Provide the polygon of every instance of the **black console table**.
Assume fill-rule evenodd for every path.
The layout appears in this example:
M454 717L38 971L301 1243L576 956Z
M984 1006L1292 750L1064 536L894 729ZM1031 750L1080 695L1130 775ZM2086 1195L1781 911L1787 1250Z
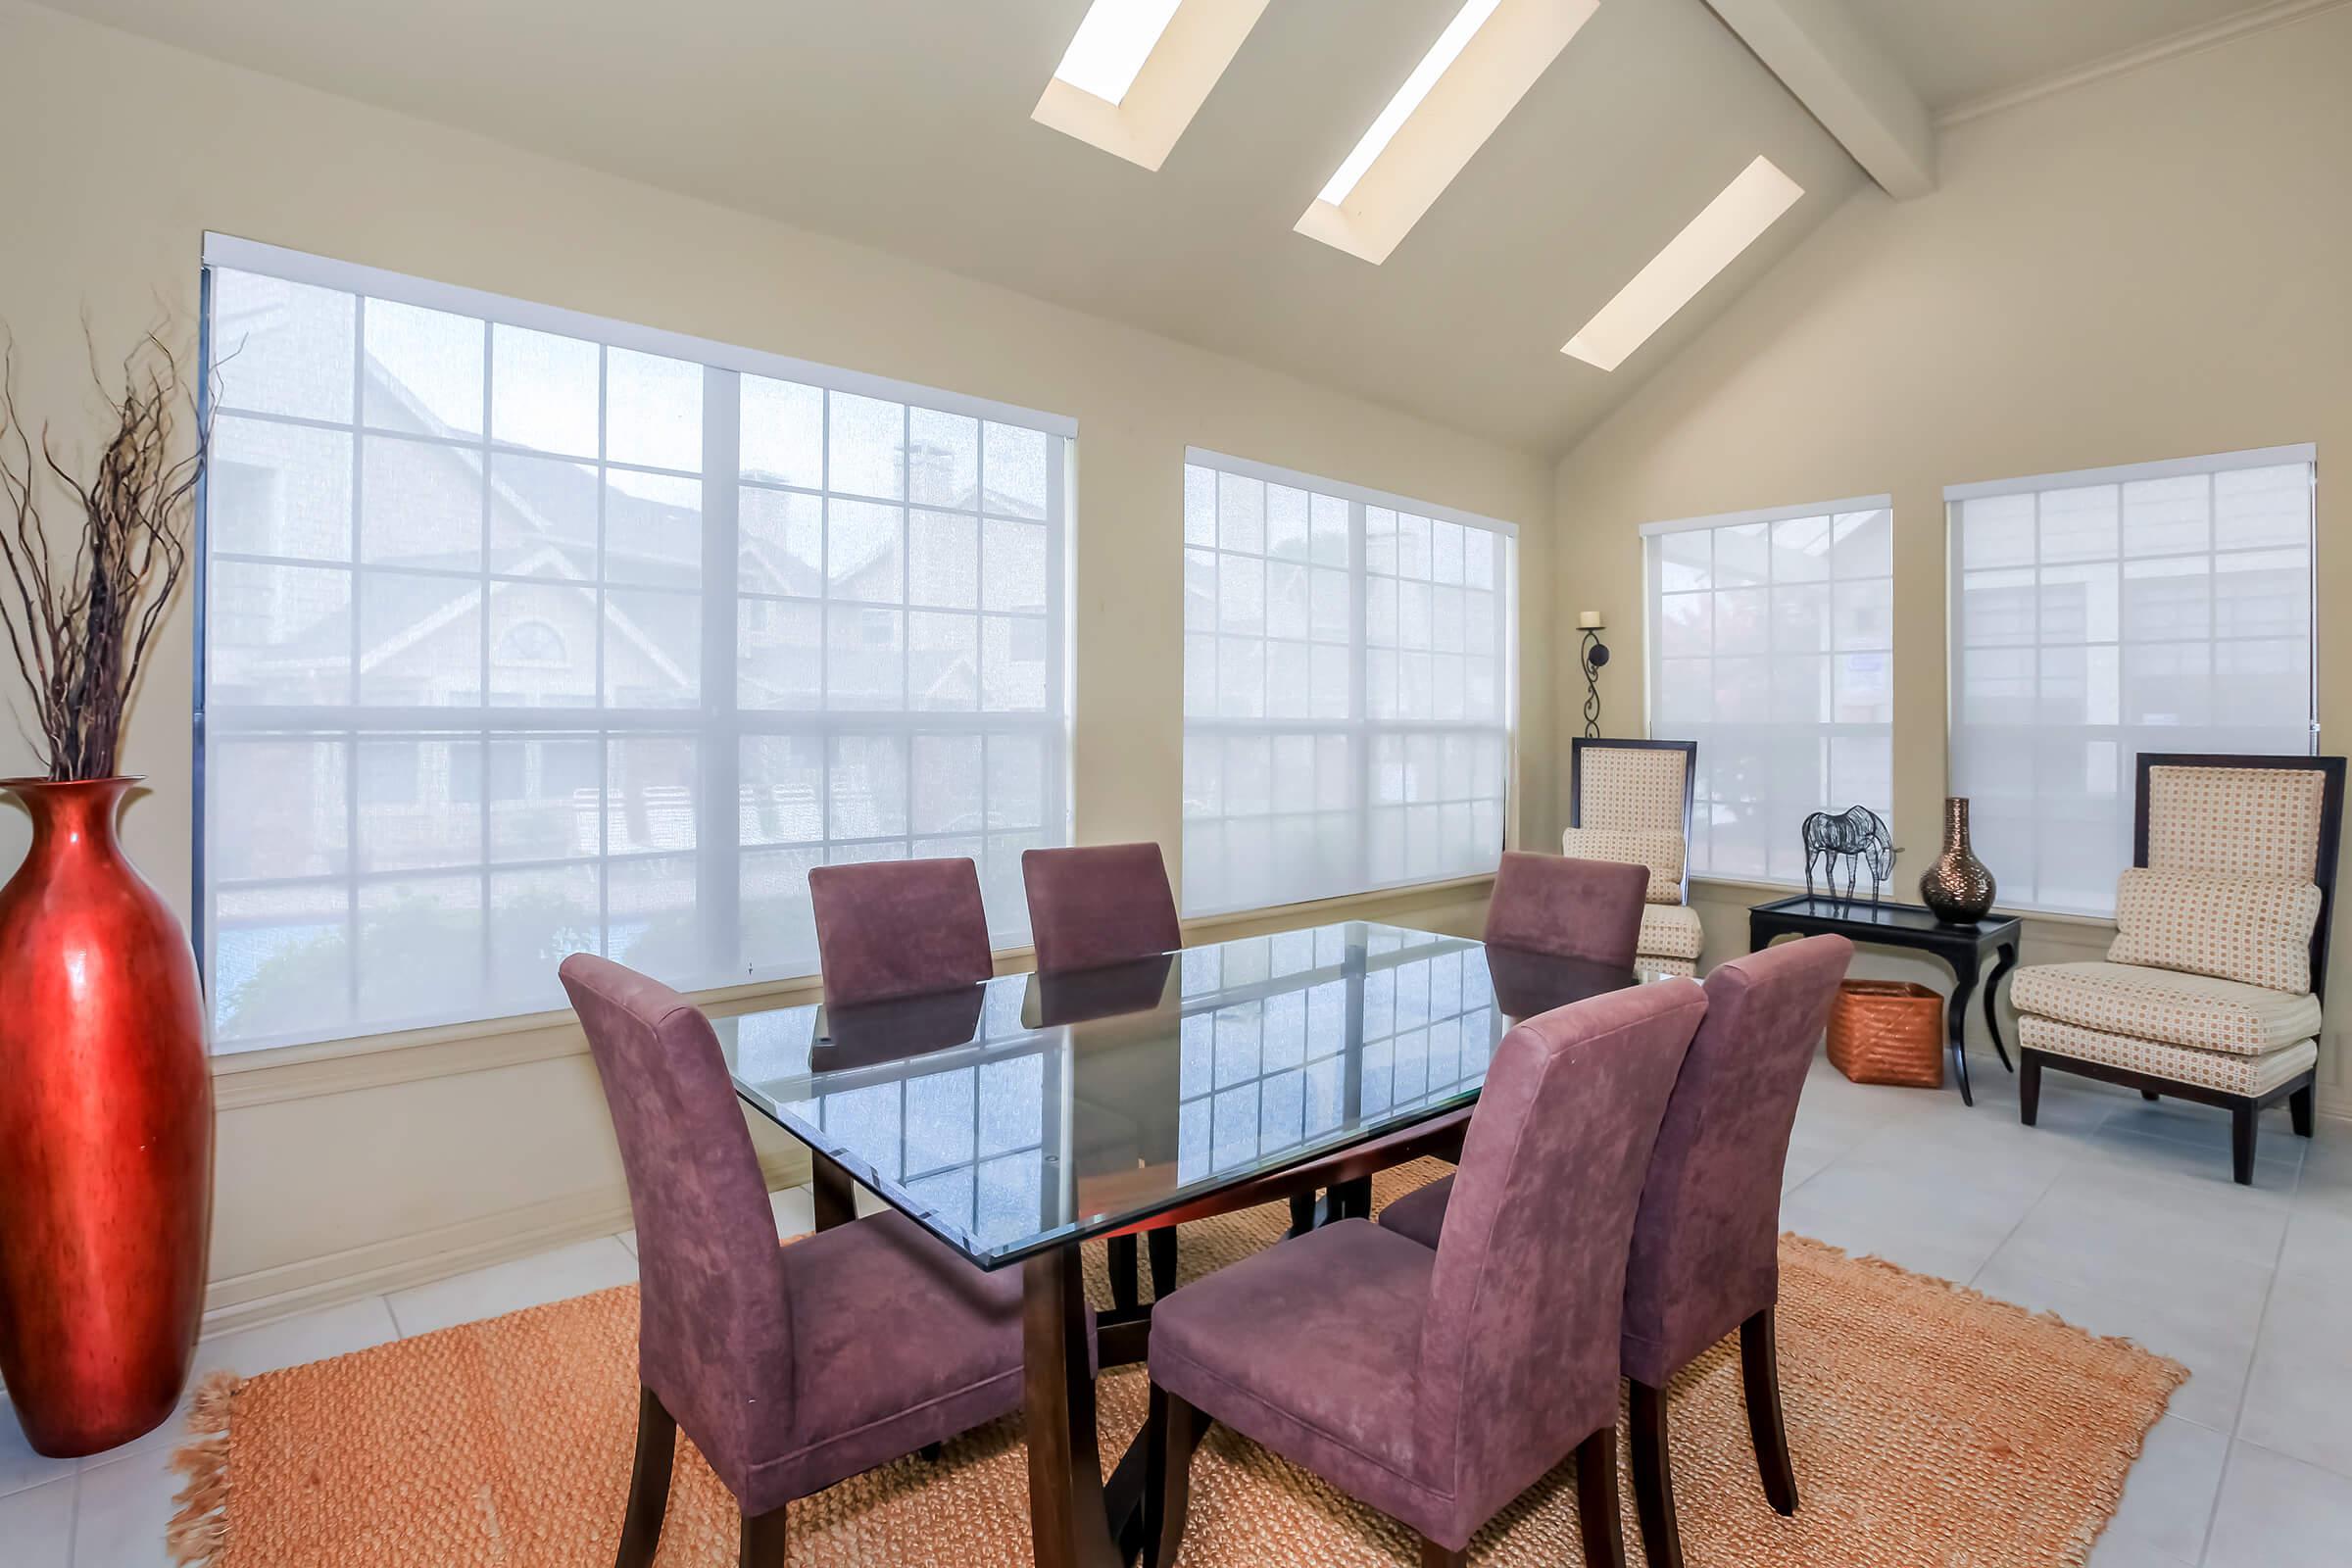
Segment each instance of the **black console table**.
M1799 895L1750 907L1750 951L1759 951L1779 936L1835 933L1855 942L1918 950L1938 957L1952 969L1956 984L1946 1008L1947 1043L1963 1102L1974 1105L1964 1047L1967 1006L1986 956L1998 955L1984 990L1984 1015L2003 1067L2015 1070L1999 1034L1995 1003L1999 982L2017 963L2022 921L2013 916L1996 916L1969 924L1948 924L1923 906L1854 900L1823 895Z

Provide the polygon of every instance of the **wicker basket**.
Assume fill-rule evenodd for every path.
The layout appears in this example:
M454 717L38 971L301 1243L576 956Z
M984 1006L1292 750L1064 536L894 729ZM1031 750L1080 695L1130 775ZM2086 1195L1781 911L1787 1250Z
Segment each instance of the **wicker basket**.
M1944 1081L1942 998L1932 989L1908 982L1848 980L1841 983L1827 1025L1827 1052L1832 1064L1855 1083L1941 1089Z

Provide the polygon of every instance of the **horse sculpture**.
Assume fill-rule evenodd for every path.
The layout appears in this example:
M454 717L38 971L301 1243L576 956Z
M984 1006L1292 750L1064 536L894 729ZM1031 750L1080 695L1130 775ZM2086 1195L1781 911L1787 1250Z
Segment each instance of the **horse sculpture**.
M1834 897L1852 899L1859 872L1866 864L1873 878L1872 902L1877 905L1884 885L1890 875L1895 852L1886 822L1873 811L1859 804L1840 813L1815 812L1805 818L1802 827L1808 897L1814 894L1814 872L1817 861L1824 865L1825 892ZM1838 874L1841 864L1845 874L1844 892L1838 893Z

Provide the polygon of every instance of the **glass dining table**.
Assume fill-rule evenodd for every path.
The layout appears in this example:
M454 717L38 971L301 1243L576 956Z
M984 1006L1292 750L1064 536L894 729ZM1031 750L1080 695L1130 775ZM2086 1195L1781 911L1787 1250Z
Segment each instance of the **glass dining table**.
M1456 1146L1495 1047L1514 1020L1654 977L1641 971L1487 946L1473 940L1367 922L1343 922L1201 946L1098 969L1002 976L983 984L855 1007L794 1006L713 1018L740 1099L811 1150L818 1227L849 1222L859 1184L981 1269L1022 1269L1027 1429L1035 1559L1041 1568L1114 1568L1134 1543L1143 1477L1141 1441L1105 1481L1097 1436L1094 1369L1143 1359L1150 1308L1095 1313L1085 1298L1078 1244L1179 1212L1190 1215L1366 1183L1373 1170Z

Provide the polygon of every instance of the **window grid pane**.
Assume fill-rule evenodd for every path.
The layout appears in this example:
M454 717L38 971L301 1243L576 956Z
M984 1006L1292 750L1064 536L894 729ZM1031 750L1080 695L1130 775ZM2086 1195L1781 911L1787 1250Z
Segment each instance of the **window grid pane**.
M1999 877L2003 906L2109 916L2118 876L2130 862L2136 759L2142 751L2304 755L2315 749L2312 658L2313 464L2268 452L2164 465L2156 471L2057 476L2009 490L1974 488L1949 503L1952 590L1952 790L1971 799L1975 847Z
M1798 825L1810 812L1861 804L1886 817L1891 810L1891 513L1884 504L1769 520L1735 520L1656 534L1650 540L1650 735L1698 742L1689 863L1693 874L1801 884L1805 871Z
M1066 435L733 369L399 300L217 266L208 271L221 435L206 496L204 945L218 1050L230 1051L561 1006L555 964L569 951L599 951L686 989L814 971L806 873L818 863L936 854L975 858L999 941L1025 940L1019 851L1067 840L1061 529Z
M1369 503L1315 486L1219 466L1198 456L1186 466L1184 840L1183 907L1193 913L1260 906L1493 870L1501 850L1511 745L1507 710L1510 540L1491 527Z

